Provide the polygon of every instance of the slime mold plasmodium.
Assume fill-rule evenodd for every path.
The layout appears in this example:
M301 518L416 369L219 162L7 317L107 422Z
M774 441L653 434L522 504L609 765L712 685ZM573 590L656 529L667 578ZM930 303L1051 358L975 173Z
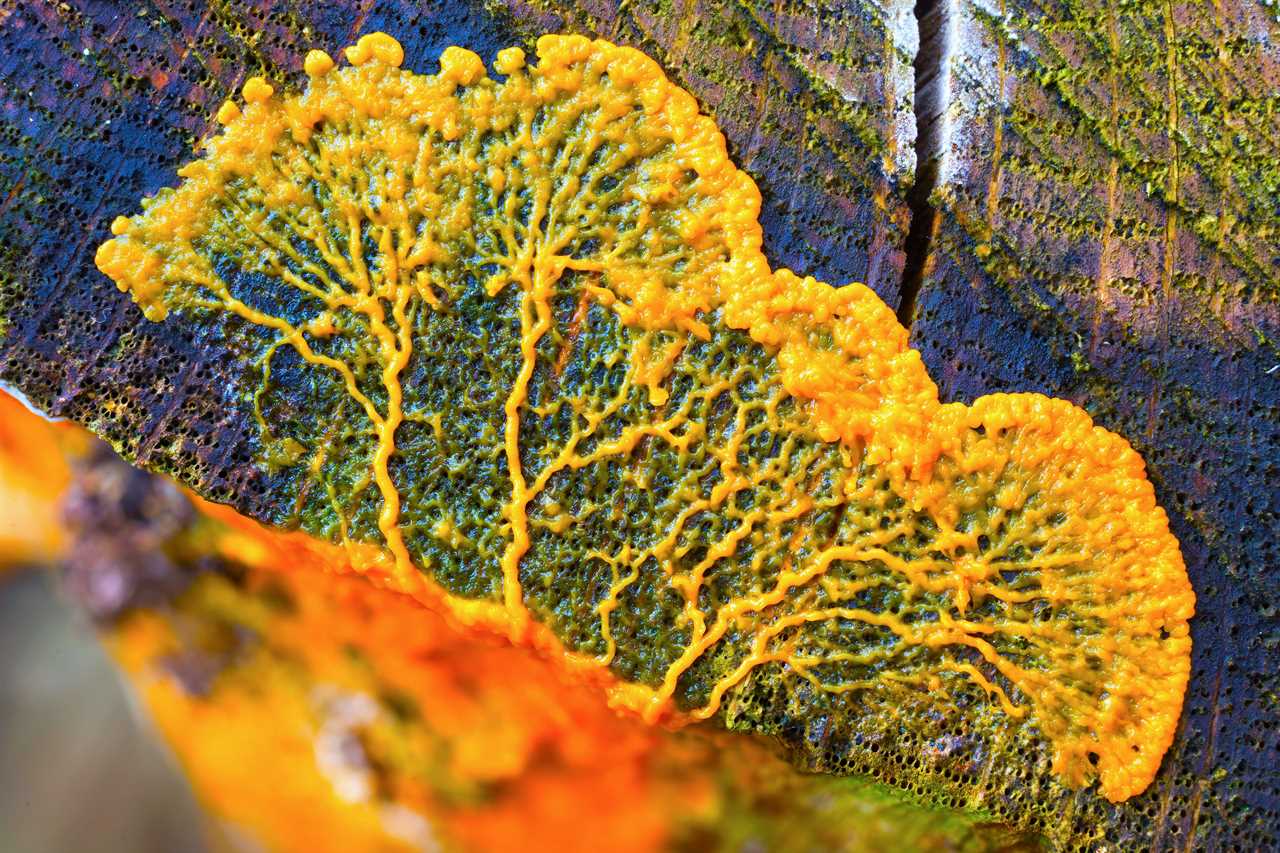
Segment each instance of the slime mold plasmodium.
M1148 786L1174 734L1189 673L1193 591L1138 454L1070 403L1027 394L985 396L971 405L943 403L892 311L863 285L835 287L771 267L761 251L759 190L729 159L716 124L642 52L576 36L543 36L533 65L517 47L499 52L491 79L477 54L450 46L431 77L400 69L404 52L391 36L372 33L347 50L348 68L315 51L306 57L307 91L288 96L256 77L217 115L225 127L137 216L117 219L96 263L154 319L216 326L246 367L241 404L258 420L262 465L281 492L279 523L343 544L385 584L421 596L438 594L456 615L499 623L517 640L551 645L612 681L615 701L657 721L711 718L755 683L779 685L816 717L912 701L963 709L975 731L1031 726L1050 744L1055 774L1075 788L1096 780L1107 799L1124 800Z

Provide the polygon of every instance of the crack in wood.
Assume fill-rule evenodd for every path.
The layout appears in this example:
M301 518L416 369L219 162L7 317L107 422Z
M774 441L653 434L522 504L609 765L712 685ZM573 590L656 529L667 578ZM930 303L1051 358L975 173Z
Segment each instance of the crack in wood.
M924 279L937 223L937 212L931 198L938 183L946 133L945 121L949 51L948 31L955 0L917 0L913 11L919 32L919 47L913 63L915 81L914 96L916 169L913 184L906 197L911 214L911 224L904 243L905 260L896 311L898 321L909 330L914 319L916 300Z

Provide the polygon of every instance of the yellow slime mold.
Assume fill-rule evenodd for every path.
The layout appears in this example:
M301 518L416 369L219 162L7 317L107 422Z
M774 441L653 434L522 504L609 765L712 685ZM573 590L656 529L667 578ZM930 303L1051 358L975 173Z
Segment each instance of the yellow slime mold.
M352 559L418 598L440 595L457 615L502 624L515 640L563 647L580 664L613 673L616 700L652 719L706 719L756 675L812 686L816 696L978 693L1012 725L1033 725L1051 744L1054 770L1072 787L1097 779L1106 798L1122 801L1148 786L1174 734L1188 677L1193 596L1179 550L1134 450L1071 404L1034 395L993 395L971 405L944 404L890 309L859 283L838 288L771 267L761 252L760 192L728 158L717 126L641 52L575 36L541 37L533 66L518 48L500 52L492 80L476 54L451 46L433 77L400 70L404 50L387 34L369 34L345 52L350 68L315 50L306 57L307 92L283 97L259 77L244 84L244 106L219 110L224 129L139 216L117 219L96 263L157 322L171 312L222 319L262 342L262 383L251 400L271 470L303 468L301 496L326 493L336 521L322 531L366 555L355 508L370 485L377 490L376 535L394 563ZM332 430L357 413L367 421L360 475L332 440L296 438L270 417L273 357L286 350L339 391ZM482 466L507 485L501 506L485 512L488 496L450 497L455 468L473 485ZM449 363L446 346L466 336L480 377ZM493 416L472 435L453 422L454 405ZM430 386L432 371L449 373L452 385ZM500 400L474 400L497 382Z

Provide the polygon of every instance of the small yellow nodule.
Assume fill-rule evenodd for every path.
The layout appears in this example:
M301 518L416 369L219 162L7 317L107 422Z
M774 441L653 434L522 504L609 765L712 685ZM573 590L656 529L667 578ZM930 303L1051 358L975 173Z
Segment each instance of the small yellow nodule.
M398 67L403 63L404 53L402 46L394 37L382 32L373 32L360 37L356 44L345 49L345 55L351 64L357 66L363 65L372 60L393 67Z
M498 193L502 192L506 184L506 176L504 171L495 165L490 167L487 173L487 180L489 185L494 192Z
M486 76L483 62L477 54L467 49L455 46L449 46L441 53L440 62L441 67L440 76L464 86L470 85Z
M255 76L246 80L242 87L242 95L247 103L257 103L265 101L274 94L274 89L262 76Z
M237 104L230 100L227 100L221 105L216 114L216 119L219 124L226 125L241 115L241 111Z
M509 75L518 71L524 67L526 55L520 47L510 47L501 50L497 53L493 68L500 74Z
M304 60L304 70L307 75L313 77L322 76L334 67L334 61L329 54L322 50L315 49L308 52Z

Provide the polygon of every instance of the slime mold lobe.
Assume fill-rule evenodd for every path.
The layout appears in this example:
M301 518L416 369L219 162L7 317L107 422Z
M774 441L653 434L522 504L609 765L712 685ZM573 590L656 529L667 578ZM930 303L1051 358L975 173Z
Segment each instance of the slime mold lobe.
M989 395L969 406L943 403L892 311L860 283L838 288L771 266L761 252L760 192L729 159L716 124L642 52L576 36L543 36L533 65L515 48L500 52L492 80L476 53L450 46L433 77L403 71L400 44L378 32L347 49L348 68L315 50L306 57L307 91L283 97L262 77L245 82L242 106L225 105L204 157L180 169L182 184L145 201L142 214L117 219L95 262L155 320L222 321L258 352L249 365L265 466L296 478L302 528L354 548L378 542L391 558L367 563L410 594L441 587L457 612L495 614L516 641L545 636L617 679L616 700L652 719L707 719L761 672L818 701L914 694L982 699L986 726L1034 724L1053 747L1053 770L1071 787L1097 779L1106 798L1122 801L1148 786L1175 732L1189 673L1193 596L1180 553L1135 451L1071 404L1031 394ZM289 419L291 386L306 381L333 412L323 425Z

